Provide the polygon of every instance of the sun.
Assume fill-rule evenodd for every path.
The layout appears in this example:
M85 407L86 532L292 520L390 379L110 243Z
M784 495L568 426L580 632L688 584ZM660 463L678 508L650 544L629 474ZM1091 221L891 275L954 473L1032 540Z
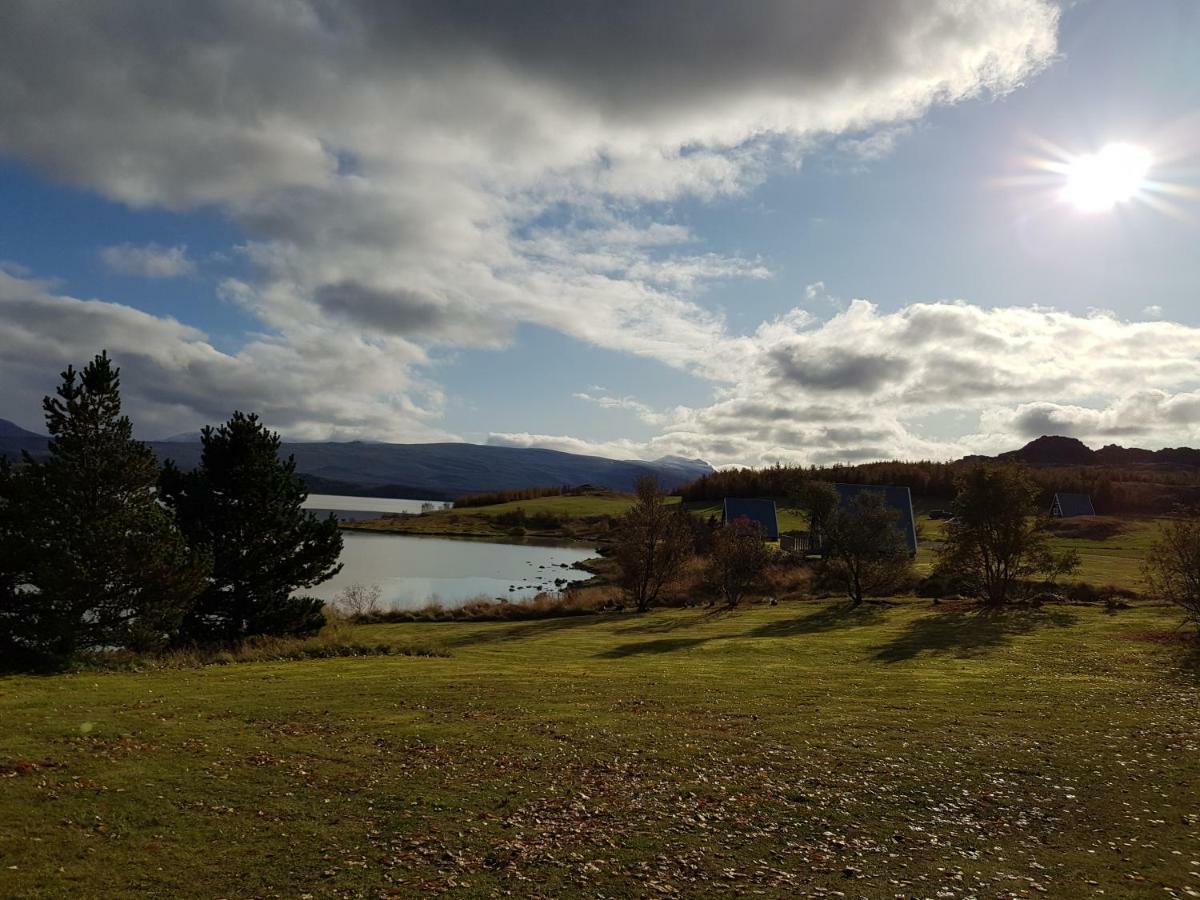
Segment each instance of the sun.
M1145 185L1145 180L1152 163L1149 151L1129 143L1109 143L1095 153L1076 157L1068 162L1065 168L1066 183L1062 192L1063 199L1081 211L1091 213L1108 211L1138 195Z

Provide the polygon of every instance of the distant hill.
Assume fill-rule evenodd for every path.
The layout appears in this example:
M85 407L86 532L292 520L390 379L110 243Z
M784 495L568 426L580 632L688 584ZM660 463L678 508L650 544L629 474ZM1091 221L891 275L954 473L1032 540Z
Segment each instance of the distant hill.
M44 440L44 436L38 434L23 428L8 420L0 419L0 439L39 439Z
M6 456L11 460L20 459L22 450L27 450L35 455L44 451L47 441L47 437L25 429L8 420L0 419L0 457Z
M1138 448L1127 448L1113 444L1107 445L1098 450L1093 450L1076 438L1061 436L1041 436L1019 449L999 454L994 459L1004 461L1018 461L1034 466L1089 466L1175 468L1200 468L1200 450L1189 448L1165 448L1154 451ZM969 457L964 461L976 461L988 459L987 457Z
M1030 442L1020 449L999 454L995 459L1007 461L1018 461L1033 465L1088 465L1095 464L1096 452L1075 438L1060 436L1042 436Z
M653 475L667 488L674 488L713 471L707 462L667 456L655 461L617 460L536 448L518 448L460 443L402 444L354 442L284 443L283 452L296 457L297 469L313 492L423 499L452 499L462 494L538 486L591 484L617 491L630 491L638 477ZM184 468L194 468L200 457L200 440L173 440L148 443L161 460L171 459ZM0 433L0 454L16 459L24 449L36 456L45 452L47 438L21 429L10 436Z

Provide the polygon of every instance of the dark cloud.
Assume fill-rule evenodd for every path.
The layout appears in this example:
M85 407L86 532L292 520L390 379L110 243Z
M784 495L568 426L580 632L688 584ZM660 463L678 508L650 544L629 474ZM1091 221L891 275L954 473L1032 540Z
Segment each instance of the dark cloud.
M887 383L899 383L913 365L908 360L894 356L859 353L849 348L810 350L804 347L776 349L771 355L771 360L780 381L816 391L847 391L863 393L874 392Z
M401 289L384 291L350 281L344 281L334 284L320 286L315 293L315 299L322 308L335 316L342 317L367 327L395 333L433 333L449 319L445 305L414 292Z

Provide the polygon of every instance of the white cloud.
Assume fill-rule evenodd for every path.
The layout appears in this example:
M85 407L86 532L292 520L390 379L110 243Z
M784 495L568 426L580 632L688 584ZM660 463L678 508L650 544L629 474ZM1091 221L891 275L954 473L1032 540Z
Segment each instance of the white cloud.
M4 402L29 404L43 389L45 361L82 358L105 344L125 358L132 403L155 423L211 421L213 404L255 407L290 435L398 437L435 434L441 393L417 373L431 347L504 347L521 323L535 323L600 347L647 356L715 381L721 392L710 410L660 412L665 435L645 447L749 461L799 451L860 457L875 450L935 451L902 430L900 410L981 397L1021 399L1016 365L989 366L953 341L916 360L922 334L961 329L1032 359L1035 396L1063 380L1032 334L1018 347L1004 328L1055 327L1055 320L919 306L889 317L856 303L821 326L797 311L746 336L731 336L721 315L704 306L704 289L717 280L770 277L769 260L717 253L670 219L670 202L736 195L819 144L846 135L860 155L880 152L932 106L1015 89L1056 54L1057 6L1047 0L817 0L808 4L763 0L750 11L727 3L608 3L594 16L571 4L531 2L483 16L469 4L408 2L120 3L19 0L7 6L0 46L0 150L57 178L136 207L218 210L243 230L251 275L225 282L220 294L258 319L262 331L235 355L218 353L199 332L119 306L57 297L27 281L4 283L12 316L0 323L0 379L22 387ZM832 403L894 404L884 418L875 409L800 429L763 421L739 437L726 431L735 404L761 403L766 395L801 413ZM182 248L110 248L116 267L165 278L189 263ZM126 337L114 323L133 320L155 348ZM25 376L42 352L38 388Z
M735 376L710 406L675 410L661 420L662 433L644 445L643 454L702 456L717 465L784 462L829 463L894 458L949 458L972 452L998 453L1045 433L1072 434L1098 444L1114 441L1153 447L1200 438L1200 328L1166 322L1126 322L1107 315L1080 316L1049 309L1021 307L983 309L962 303L917 303L888 314L859 299L842 312L821 323L800 309L762 326L749 342L740 344ZM950 439L927 440L916 424L933 412L979 414L979 431Z
M877 161L890 155L899 141L912 133L912 126L906 123L892 128L879 129L862 137L845 138L837 143L838 150L863 163Z
M148 278L175 278L193 274L196 270L195 263L188 257L186 246L182 245L163 247L153 243L139 246L127 243L101 248L100 259L109 270L118 274Z
M631 397L615 397L603 392L602 387L599 393L578 392L573 394L573 397L606 409L617 409L631 411L643 422L654 425L667 421L667 415L657 411L651 407Z
M158 317L119 304L79 299L53 293L48 285L0 273L0 366L6 390L0 393L0 417L27 420L38 399L53 388L55 374L71 363L80 365L104 347L122 369L123 401L145 437L187 431L200 422L223 421L236 406L259 412L272 427L299 439L388 437L399 440L435 440L449 437L435 425L443 401L439 389L413 376L413 366L426 361L421 349L400 339L366 339L353 332L297 326L276 336L253 337L234 355L215 350L203 332L170 318Z
M1149 305L1143 308L1142 313L1145 318L1155 320L1161 319L1163 316L1163 308L1159 305L1155 304L1153 305Z
M565 452L606 457L614 459L646 459L648 444L629 440L593 441L565 435L552 435L528 433L508 433L494 432L489 434L486 443L495 446L550 449Z

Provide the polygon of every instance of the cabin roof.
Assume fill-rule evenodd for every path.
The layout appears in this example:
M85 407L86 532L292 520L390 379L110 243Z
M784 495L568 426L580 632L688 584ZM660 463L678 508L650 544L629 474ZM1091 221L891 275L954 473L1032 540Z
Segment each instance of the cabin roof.
M917 534L910 490L907 486L843 484L833 484L839 495L840 506L846 508L860 493L867 492L881 493L887 506L897 511L899 515L897 526L902 532L911 555L917 554Z
M1095 511L1089 494L1077 493L1065 493L1061 492L1055 494L1051 512L1057 507L1059 517L1095 516Z
M779 536L775 501L767 499L725 498L723 502L723 522L728 523L744 517L756 522L761 526L764 538L771 540L777 540Z

